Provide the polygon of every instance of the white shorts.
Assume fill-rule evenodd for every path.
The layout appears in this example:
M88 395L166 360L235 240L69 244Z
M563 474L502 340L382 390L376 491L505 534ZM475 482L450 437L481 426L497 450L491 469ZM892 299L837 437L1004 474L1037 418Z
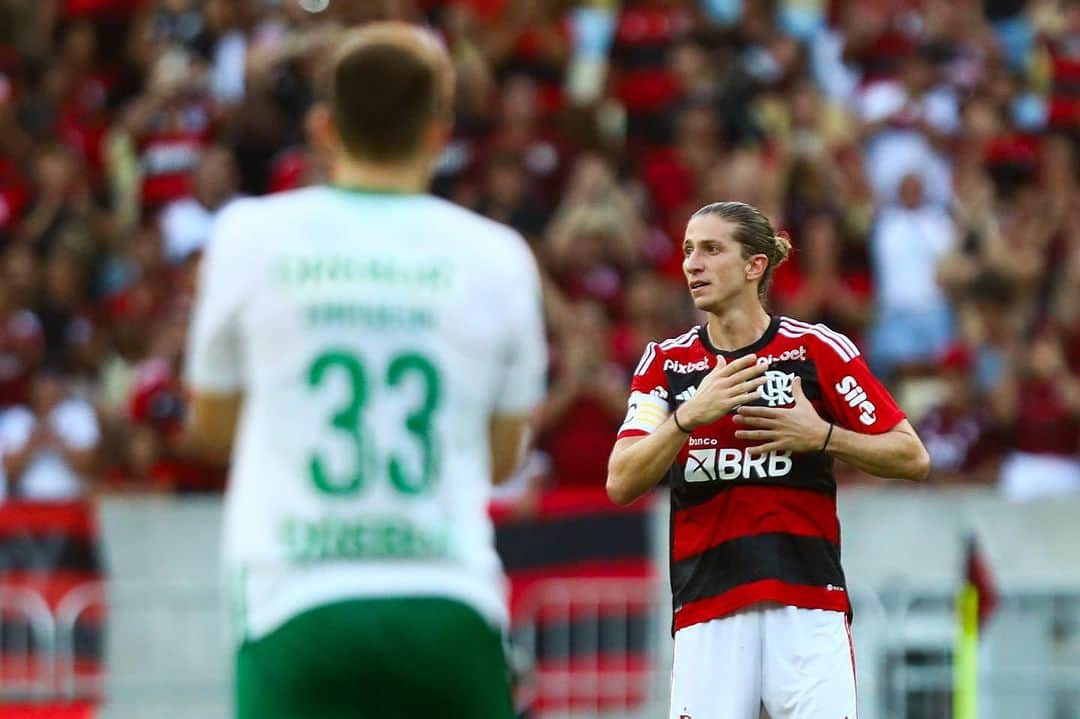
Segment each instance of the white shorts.
M771 719L856 719L856 686L853 642L845 613L770 604L751 607L727 617L686 627L675 634L670 719L758 719L763 705Z

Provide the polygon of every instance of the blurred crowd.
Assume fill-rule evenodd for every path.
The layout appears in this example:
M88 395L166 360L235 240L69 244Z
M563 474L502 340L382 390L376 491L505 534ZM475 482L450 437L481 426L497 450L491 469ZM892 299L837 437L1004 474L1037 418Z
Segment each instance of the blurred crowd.
M180 380L185 332L198 258L215 214L235 196L279 192L324 180L325 168L305 145L305 113L317 97L321 60L343 26L393 17L430 25L444 38L457 67L456 134L436 166L434 192L517 228L533 246L544 276L551 360L550 396L538 416L538 446L514 490L524 507L548 486L603 486L606 457L625 409L629 377L647 341L673 336L698 321L681 279L681 235L690 212L714 200L741 200L761 208L793 240L795 255L775 273L771 311L829 325L851 336L915 422L933 457L936 484L995 484L1015 500L1080 490L1080 3L1075 0L322 0L0 0L0 443L6 496L42 499L74 497L99 486L112 491L215 492L223 487L223 468L200 461L183 433L186 398Z

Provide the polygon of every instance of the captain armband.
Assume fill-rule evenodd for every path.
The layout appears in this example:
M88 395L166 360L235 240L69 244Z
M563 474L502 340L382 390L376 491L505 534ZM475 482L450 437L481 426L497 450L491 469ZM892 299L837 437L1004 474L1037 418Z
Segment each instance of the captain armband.
M653 394L637 391L633 391L629 399L628 412L619 431L636 430L652 434L668 417L670 412L667 400Z

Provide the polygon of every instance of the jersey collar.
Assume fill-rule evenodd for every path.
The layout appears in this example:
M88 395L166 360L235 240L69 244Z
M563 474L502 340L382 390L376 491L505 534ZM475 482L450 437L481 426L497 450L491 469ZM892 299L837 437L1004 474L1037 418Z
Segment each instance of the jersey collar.
M699 338L705 348L714 355L718 354L726 358L734 358L750 353L754 353L768 345L773 339L779 330L780 322L779 316L771 316L770 323L762 335L752 343L746 346L732 350L721 350L714 347L709 338L707 330L707 324L700 325L698 329Z
M351 185L341 184L331 182L324 185L328 188L355 195L364 196L396 196L403 197L420 196L425 194L424 192L391 188L386 188L370 186Z

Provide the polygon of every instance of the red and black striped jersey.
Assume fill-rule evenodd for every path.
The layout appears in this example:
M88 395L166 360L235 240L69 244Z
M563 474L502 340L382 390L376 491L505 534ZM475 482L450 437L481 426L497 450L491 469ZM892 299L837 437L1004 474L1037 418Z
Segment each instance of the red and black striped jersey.
M768 601L807 608L851 611L840 556L840 533L831 456L824 452L776 452L750 457L745 450L758 442L736 439L733 413L693 430L669 471L671 506L670 555L674 613L673 630L724 616L755 603ZM721 355L728 362L751 352L769 366L757 405L782 407L794 404L792 383L799 375L804 393L822 417L850 430L875 435L892 429L905 417L885 388L874 378L854 342L825 326L776 316L759 340L738 350L721 351L712 346L704 326L696 326L678 337L648 344L633 377L629 410L618 437L645 436L692 395Z

